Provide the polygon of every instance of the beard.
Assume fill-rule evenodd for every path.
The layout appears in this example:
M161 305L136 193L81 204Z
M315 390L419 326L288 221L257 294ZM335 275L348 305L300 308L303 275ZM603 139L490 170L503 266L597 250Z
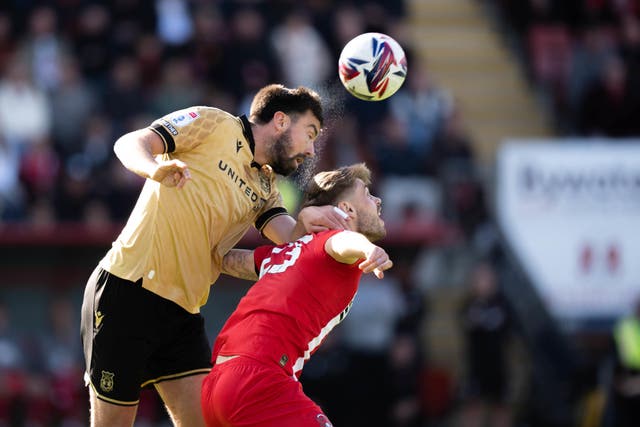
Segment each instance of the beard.
M296 185L300 190L304 192L307 187L308 183L313 177L315 173L316 167L318 161L318 157L317 155L313 157L307 157L304 161L298 168L290 177L290 178Z
M362 234L366 237L372 242L378 241L379 240L386 236L386 230L383 222L377 214L378 213L371 213L362 216L361 217L359 213L358 226L358 232Z
M293 146L290 128L274 141L270 149L270 159L271 157L270 165L275 173L284 176L289 176L299 168L296 159L301 157L304 161L305 155L288 156L288 154L291 150Z

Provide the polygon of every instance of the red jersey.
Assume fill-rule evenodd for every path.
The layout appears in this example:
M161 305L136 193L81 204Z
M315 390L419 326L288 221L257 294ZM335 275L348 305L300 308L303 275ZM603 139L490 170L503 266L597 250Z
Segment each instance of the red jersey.
M340 231L333 230L303 236L297 241L277 246L260 246L254 252L255 267L260 271L258 281L240 301L238 306L224 325L214 344L213 363L218 355L241 355L278 364L290 375L298 379L305 363L332 329L345 318L352 304L362 272L358 267L358 263L346 264L338 262L325 252L324 246L327 239Z

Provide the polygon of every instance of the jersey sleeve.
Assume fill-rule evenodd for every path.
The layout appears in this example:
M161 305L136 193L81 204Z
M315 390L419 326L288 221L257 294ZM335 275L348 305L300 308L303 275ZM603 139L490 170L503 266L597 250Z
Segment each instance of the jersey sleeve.
M188 151L196 147L205 141L205 136L211 134L215 128L223 119L223 111L209 107L195 106L173 112L166 115L154 121L149 128L161 137L165 147L165 153L170 153Z
M267 245L263 245L265 246L260 246L254 249L254 268L256 269L256 273L259 275L260 267L264 259L270 256L272 251L275 246Z
M284 203L281 195L278 190L274 190L266 201L254 224L256 229L261 233L270 220L281 215L287 215L288 212L284 206Z
M332 259L325 249L325 245L328 239L335 235L340 233L345 230L326 230L320 232L316 234L315 242L315 250L316 254L325 256Z

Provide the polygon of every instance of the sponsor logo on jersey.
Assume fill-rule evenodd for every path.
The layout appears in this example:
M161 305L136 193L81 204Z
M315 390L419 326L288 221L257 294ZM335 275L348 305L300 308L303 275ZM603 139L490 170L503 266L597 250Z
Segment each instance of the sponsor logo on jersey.
M250 187L245 179L241 178L239 173L230 167L227 163L222 160L220 160L218 164L219 171L226 172L225 174L242 192L253 204L253 210L257 211L266 203L266 199L262 198L256 193L254 189Z
M173 125L177 127L182 127L187 125L191 123L199 117L200 117L198 113L194 111L186 111L182 110L171 114L167 116L167 120Z
M243 146L242 141L238 140L236 142L236 153L239 153L240 150Z
M114 378L115 374L110 372L106 371L103 370L101 375L100 384L100 389L104 392L110 392L113 390L114 382Z

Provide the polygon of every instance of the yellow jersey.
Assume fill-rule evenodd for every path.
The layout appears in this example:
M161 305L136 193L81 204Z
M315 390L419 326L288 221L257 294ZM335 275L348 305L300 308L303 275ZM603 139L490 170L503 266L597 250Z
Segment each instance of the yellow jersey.
M161 137L165 145L164 159L178 159L186 163L191 173L191 180L181 189L166 186L147 178L136 204L125 226L100 264L102 268L119 277L132 281L142 278L143 287L179 305L189 312L196 314L207 301L210 287L220 275L222 258L243 236L252 224L260 231L273 217L287 213L275 182L275 174L261 168L254 160L253 153L255 145L249 121L244 116L236 117L219 109L208 107L191 107L167 115L153 122L149 128Z

